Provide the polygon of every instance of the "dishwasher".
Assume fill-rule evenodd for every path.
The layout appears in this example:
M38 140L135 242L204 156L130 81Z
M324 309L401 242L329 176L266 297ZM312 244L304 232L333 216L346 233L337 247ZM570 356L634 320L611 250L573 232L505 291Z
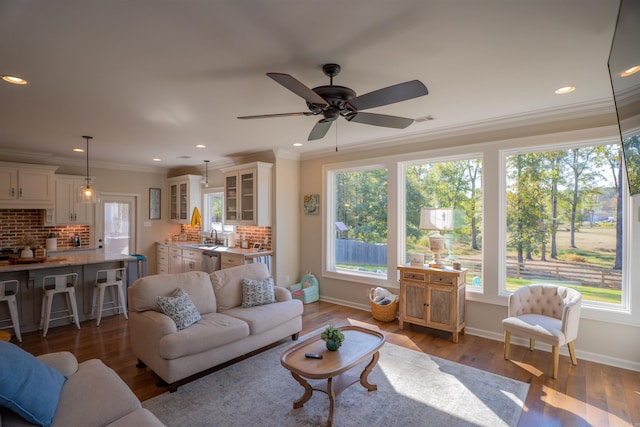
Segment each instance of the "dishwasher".
M212 251L205 250L202 254L202 271L210 273L221 269L220 253Z

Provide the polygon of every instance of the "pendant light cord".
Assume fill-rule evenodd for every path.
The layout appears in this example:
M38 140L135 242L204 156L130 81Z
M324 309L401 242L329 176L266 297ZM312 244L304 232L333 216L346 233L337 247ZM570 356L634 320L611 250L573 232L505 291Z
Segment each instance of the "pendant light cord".
M87 186L91 185L90 184L89 171L89 140L94 138L91 136L83 136L84 139L85 137L86 143L86 178L85 178Z

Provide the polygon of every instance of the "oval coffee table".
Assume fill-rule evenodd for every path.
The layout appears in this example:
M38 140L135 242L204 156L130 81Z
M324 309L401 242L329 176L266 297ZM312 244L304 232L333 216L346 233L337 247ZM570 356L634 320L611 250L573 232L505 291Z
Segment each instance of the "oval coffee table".
M385 336L382 332L358 326L347 325L337 327L344 333L345 339L341 347L336 351L327 351L325 342L320 338L322 328L317 333L284 351L280 359L282 365L289 370L296 381L304 387L304 394L293 405L294 409L302 407L311 397L314 390L326 393L329 397L330 403L327 426L331 426L336 398L348 387L358 382L369 391L377 391L377 385L368 383L368 376L379 360L379 348L385 343ZM358 378L347 374L349 370L371 357L371 359ZM322 359L305 358L305 353L313 353L323 355ZM317 380L327 379L326 384L322 383L311 385L306 379Z

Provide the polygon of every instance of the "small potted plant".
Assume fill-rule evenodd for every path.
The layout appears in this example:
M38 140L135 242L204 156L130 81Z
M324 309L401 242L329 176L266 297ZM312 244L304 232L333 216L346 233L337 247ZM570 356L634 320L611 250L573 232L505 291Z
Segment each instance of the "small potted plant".
M342 344L345 338L341 330L333 326L328 326L321 334L321 339L326 342L326 346L328 350L333 351L337 350Z

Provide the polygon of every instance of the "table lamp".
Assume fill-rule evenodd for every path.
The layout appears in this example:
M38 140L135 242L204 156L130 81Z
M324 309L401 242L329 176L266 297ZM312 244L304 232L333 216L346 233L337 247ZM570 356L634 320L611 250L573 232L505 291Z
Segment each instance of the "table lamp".
M425 230L434 230L437 232L429 236L429 243L430 249L433 254L433 261L429 263L429 268L434 268L443 269L445 265L441 260L440 254L444 250L446 239L439 231L453 230L453 209L437 208L421 208L420 223L419 228Z

